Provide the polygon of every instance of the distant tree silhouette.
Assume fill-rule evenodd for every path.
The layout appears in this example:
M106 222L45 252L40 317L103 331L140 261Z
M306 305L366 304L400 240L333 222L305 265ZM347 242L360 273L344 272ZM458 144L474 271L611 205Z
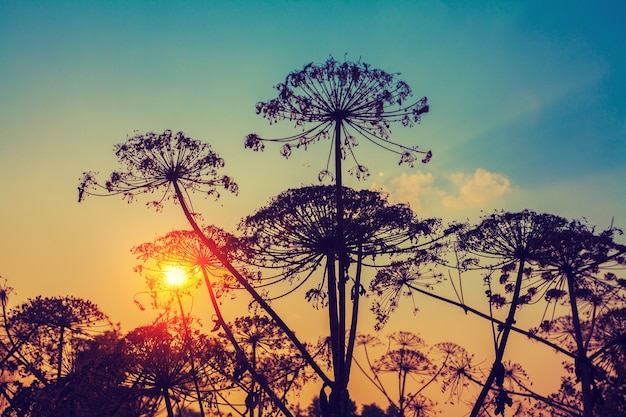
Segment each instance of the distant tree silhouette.
M374 403L370 403L372 404L365 404L362 406L361 413L361 417L387 417L387 415L385 411L376 404Z
M335 254L337 258L336 282L329 282L329 308L338 311L339 322L331 322L334 381L329 384L333 393L331 397L332 414L337 417L346 415L348 400L347 386L350 372L350 349L346 344L343 336L347 329L345 314L349 296L346 286L350 261L345 252L344 218L345 220L342 171L343 160L349 157L356 163L348 172L362 180L369 175L368 169L356 159L355 148L358 144L358 138L362 138L384 149L400 155L400 163L412 166L417 159L417 154L424 154L422 162L429 162L432 153L416 147L407 147L390 140L391 124L397 122L407 127L420 122L421 116L429 110L426 97L407 103L411 93L410 86L398 79L396 74L390 74L360 62L338 62L332 57L322 64L309 63L301 70L293 71L286 76L285 81L277 84L278 97L265 102L259 102L256 107L257 112L272 123L282 120L293 121L303 132L281 139L267 139L253 133L245 138L244 146L255 151L263 150L265 141L282 143L281 154L288 158L294 148L306 148L313 143L325 139L331 139L331 149L325 168L319 174L318 179L333 178L335 182ZM330 170L330 163L334 163L334 177Z
M307 417L323 417L328 412L322 409L329 406L325 402L325 400L320 400L320 396L314 396L311 403L307 408ZM355 401L349 400L348 404L347 413L347 417L358 417L357 409Z

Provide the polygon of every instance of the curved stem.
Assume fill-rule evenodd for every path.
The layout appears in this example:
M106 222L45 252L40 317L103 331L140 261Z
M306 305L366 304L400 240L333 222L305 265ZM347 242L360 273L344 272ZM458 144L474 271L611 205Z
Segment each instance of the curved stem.
M187 319L185 315L180 294L178 288L175 292L179 307L184 330L185 334L185 343L187 347L190 359L191 369L195 389L201 417L205 416L201 393L198 381L198 378L195 366L195 360L193 352Z
M197 235L212 253L235 278L253 298L263 310L265 310L283 331L318 375L326 384L330 385L331 381L319 366L313 359L304 346L282 319L260 294L256 291L232 264L217 246L215 242L207 237L202 231L196 222L186 203L178 182L173 183L178 200L188 221Z
M502 361L510 333L513 326L515 316L519 301L519 298L524 270L525 259L521 258L519 261L518 271L515 285L509 312L503 327L500 340L497 347L493 366L471 412L470 417L477 417L484 404L487 395L498 373L502 368Z
M213 307L218 318L218 322L221 326L228 339L236 351L237 353L237 357L240 357L243 364L256 382L262 387L276 406L278 406L285 416L289 417L293 417L292 414L283 401L280 401L268 383L267 379L259 375L247 358L244 351L239 345L232 331L225 321L222 314L206 270L204 267L202 268L204 280L208 290Z

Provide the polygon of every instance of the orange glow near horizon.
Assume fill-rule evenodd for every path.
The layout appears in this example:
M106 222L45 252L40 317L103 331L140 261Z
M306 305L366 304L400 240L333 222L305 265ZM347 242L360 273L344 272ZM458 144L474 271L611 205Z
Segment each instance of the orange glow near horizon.
M166 282L169 286L174 287L180 287L184 285L188 278L185 270L178 266L170 266L165 269L165 276Z

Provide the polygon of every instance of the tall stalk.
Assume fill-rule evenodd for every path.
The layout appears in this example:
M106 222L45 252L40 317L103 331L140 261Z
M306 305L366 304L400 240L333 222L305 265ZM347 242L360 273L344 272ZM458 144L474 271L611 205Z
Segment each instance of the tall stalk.
M201 393L198 381L198 377L196 369L195 360L193 349L191 343L191 338L188 325L187 318L184 312L183 306L179 290L175 288L175 295L177 299L178 304L181 315L181 318L185 334L185 342L188 352L190 359L191 370L198 403L201 417L205 416Z
M572 316L572 322L576 347L575 370L577 377L580 379L583 405L582 417L592 417L594 403L593 394L593 366L587 356L587 350L583 339L577 302L576 289L576 278L569 267L565 272L568 287L570 307Z
M173 182L176 196L186 217L192 228L199 238L245 290L249 293L262 309L268 313L277 324L285 333L316 373L325 383L330 384L330 380L308 352L305 346L299 340L293 332L276 312L268 303L254 288L247 280L232 264L217 246L215 242L207 237L203 232L195 220L187 205L185 198L177 182Z
M474 404L470 417L477 417L482 409L486 398L491 389L494 381L501 387L501 379L504 375L504 368L502 362L510 333L514 323L516 311L518 307L525 262L525 258L520 258L514 290L508 314L499 338L496 345L495 359L489 374Z
M268 395L272 401L283 413L286 417L292 417L292 413L286 406L284 401L280 400L273 390L270 386L266 378L258 374L253 364L248 361L244 351L239 345L232 331L225 321L220 308L208 275L207 269L203 267L202 269L204 281L210 296L211 302L217 316L218 321L226 336L232 345L236 352L236 357L240 359L242 363L240 364L245 366L247 371L251 373L252 379L258 383Z

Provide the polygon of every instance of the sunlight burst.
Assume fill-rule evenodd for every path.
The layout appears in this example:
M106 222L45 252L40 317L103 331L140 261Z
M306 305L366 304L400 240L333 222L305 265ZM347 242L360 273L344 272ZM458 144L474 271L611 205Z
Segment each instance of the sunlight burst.
M187 275L184 269L178 266L171 266L165 269L165 275L166 283L170 286L175 287L179 287L183 285L187 279Z

